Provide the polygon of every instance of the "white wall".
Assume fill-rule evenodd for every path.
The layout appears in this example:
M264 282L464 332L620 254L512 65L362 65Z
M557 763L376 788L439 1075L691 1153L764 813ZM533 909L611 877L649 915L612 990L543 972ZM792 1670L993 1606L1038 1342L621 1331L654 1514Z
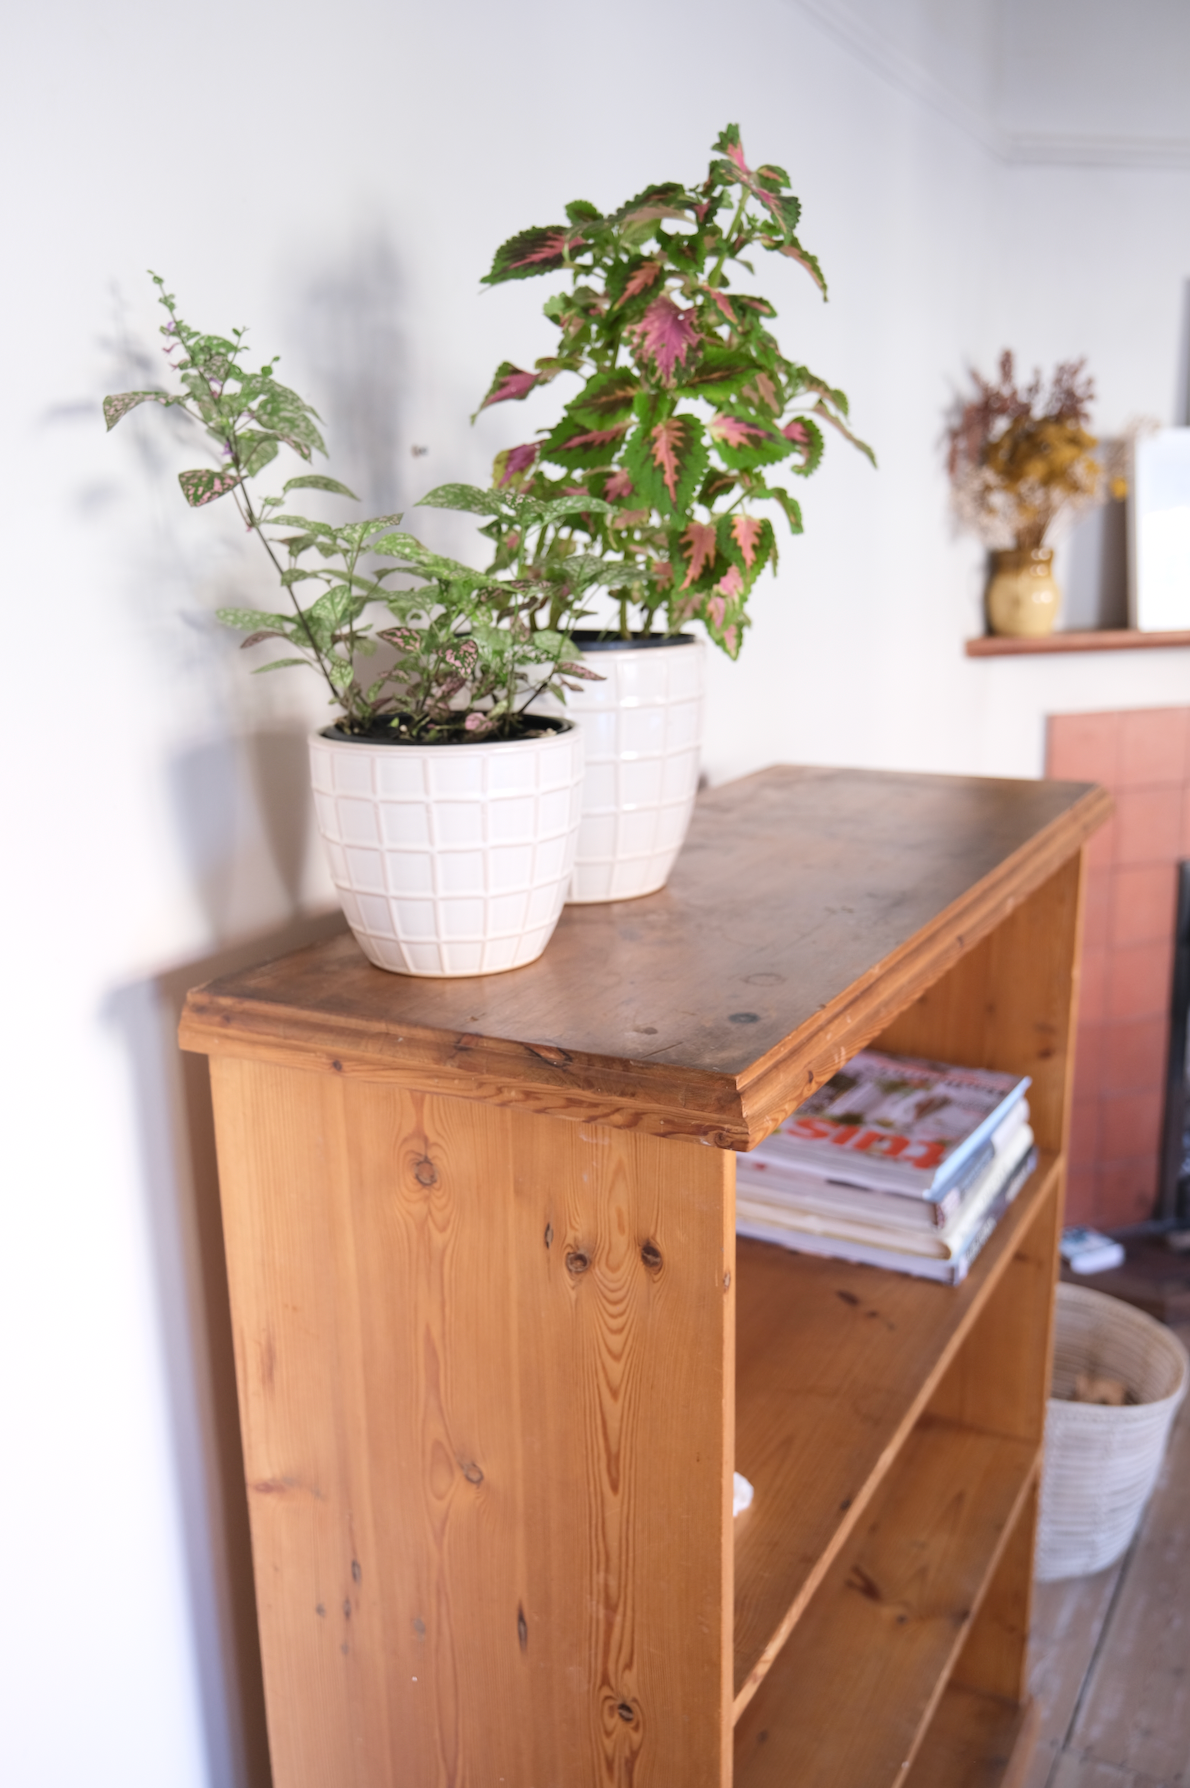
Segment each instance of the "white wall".
M1181 0L1130 0L1126 8L1111 0L1001 0L997 10L994 111L1011 156L1030 161L1057 160L1095 165L1190 165L1190 117L1186 98L1190 87L1190 12Z
M430 481L484 476L492 452L535 426L531 410L465 422L499 358L530 359L549 340L536 283L479 295L478 278L499 241L578 194L613 203L651 178L695 177L721 124L739 119L750 151L788 166L833 290L827 307L792 268L763 269L788 348L847 388L880 473L840 445L805 492L806 533L762 590L744 658L715 664L706 762L716 780L780 758L1036 775L1046 710L1188 700L1186 655L974 663L960 649L978 625L980 550L951 531L938 449L942 413L969 360L986 367L1006 340L1029 360L1090 353L1109 428L1139 408L1170 418L1177 376L1188 176L1175 170L1009 167L996 154L996 73L987 6L758 0L738 27L710 0L609 0L597 14L524 0L506 8L215 0L199 14L116 0L102 9L52 0L9 23L3 208L9 731L4 1204L5 1616L0 1673L0 1779L19 1788L217 1788L261 1779L243 1595L243 1545L208 1170L193 1160L197 1119L167 1036L176 993L240 947L250 955L328 897L302 794L301 733L323 711L313 686L245 676L211 609L264 587L229 514L185 510L173 476L193 455L158 412L138 412L105 440L97 404L105 392L153 380L155 312L144 266L163 272L191 320L218 331L240 321L325 414L335 470L379 507L404 506Z

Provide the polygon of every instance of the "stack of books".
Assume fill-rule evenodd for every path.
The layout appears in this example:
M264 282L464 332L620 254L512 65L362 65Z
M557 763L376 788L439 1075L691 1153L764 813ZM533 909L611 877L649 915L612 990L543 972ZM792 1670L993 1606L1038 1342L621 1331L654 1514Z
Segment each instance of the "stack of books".
M815 1093L754 1151L737 1159L737 1233L793 1249L891 1269L957 1285L1038 1161L1025 1098L1029 1077L862 1051Z

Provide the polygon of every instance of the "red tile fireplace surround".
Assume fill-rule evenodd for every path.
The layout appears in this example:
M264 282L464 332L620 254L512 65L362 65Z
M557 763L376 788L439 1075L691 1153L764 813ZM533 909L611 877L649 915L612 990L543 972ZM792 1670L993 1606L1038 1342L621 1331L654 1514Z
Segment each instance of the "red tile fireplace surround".
M1047 776L1102 783L1115 796L1116 814L1089 844L1080 1007L1075 1066L1067 1219L1113 1229L1151 1216L1157 1194L1175 919L1176 863L1190 856L1190 707L1055 716L1048 720Z

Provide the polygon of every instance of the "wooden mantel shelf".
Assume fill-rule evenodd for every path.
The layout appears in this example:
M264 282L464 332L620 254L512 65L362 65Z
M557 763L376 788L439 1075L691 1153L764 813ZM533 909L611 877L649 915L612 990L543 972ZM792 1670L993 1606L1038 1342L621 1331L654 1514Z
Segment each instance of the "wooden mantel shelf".
M1135 629L1101 629L1095 630L1058 632L1039 638L988 636L970 639L965 644L966 656L975 657L1179 647L1190 647L1190 631L1148 632Z

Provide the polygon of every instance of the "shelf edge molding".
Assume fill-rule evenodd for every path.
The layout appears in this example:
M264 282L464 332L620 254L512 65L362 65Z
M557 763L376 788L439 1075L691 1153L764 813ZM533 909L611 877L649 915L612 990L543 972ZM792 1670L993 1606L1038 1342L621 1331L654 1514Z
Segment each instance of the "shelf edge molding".
M1081 652L1190 647L1190 631L1147 632L1136 629L1099 629L1095 630L1072 630L1039 637L1017 637L990 635L969 639L964 643L967 657L991 657Z

